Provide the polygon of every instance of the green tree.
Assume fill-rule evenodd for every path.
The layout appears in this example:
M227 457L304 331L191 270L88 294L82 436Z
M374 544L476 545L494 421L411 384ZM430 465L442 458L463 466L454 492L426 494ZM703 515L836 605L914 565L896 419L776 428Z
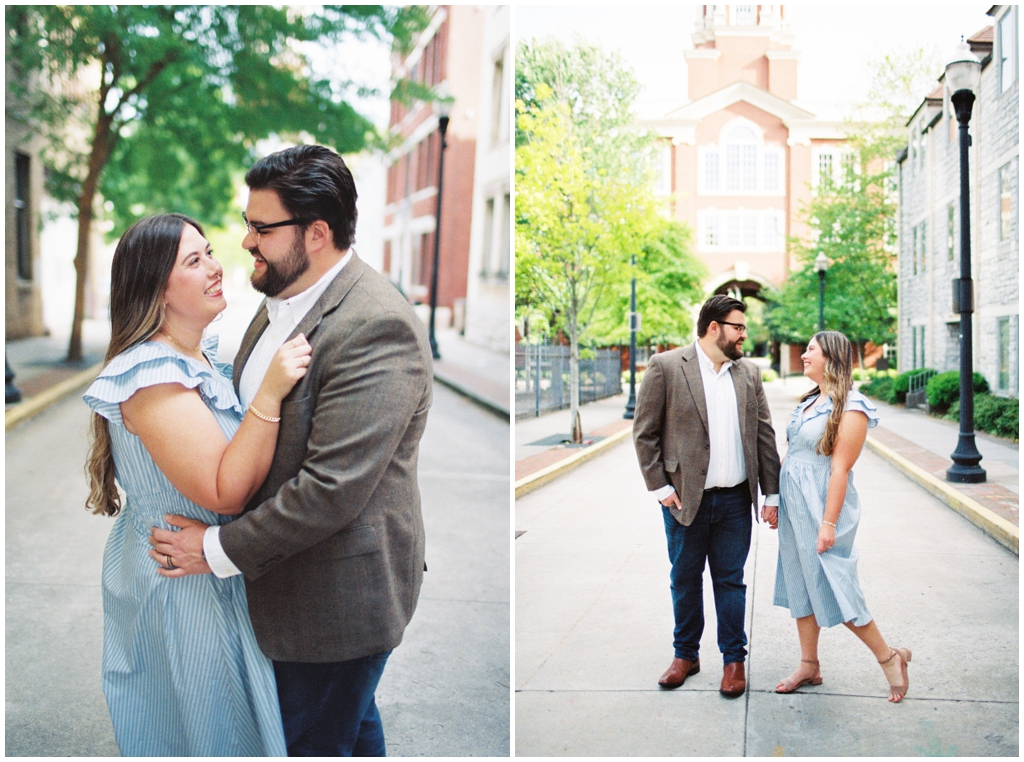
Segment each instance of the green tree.
M683 344L691 334L694 325L688 308L703 297L703 280L707 275L706 266L693 254L692 237L688 226L663 218L657 218L638 251L635 270L638 310L643 318L636 338L639 344ZM592 331L597 344L624 344L629 342L629 326L626 318L630 304L630 282L615 284L599 310Z
M75 307L68 360L80 360L85 285L89 263L89 235L99 197L116 233L138 218L163 210L183 211L209 223L219 224L230 205L236 174L253 159L255 141L273 134L296 138L305 134L344 153L359 150L373 139L373 126L344 100L348 83L313 76L300 46L306 44L336 45L353 36L371 35L405 49L426 22L426 9L376 6L324 6L312 13L296 7L242 6L41 6L6 7L7 60L17 74L9 83L24 114L49 140L44 159L49 171L49 192L58 200L74 203L78 222ZM92 75L99 78L95 90L81 85Z
M555 325L567 333L570 345L570 412L574 442L583 441L579 414L579 351L605 292L628 279L627 252L636 251L648 233L657 212L650 194L618 177L607 175L603 170L593 171L595 148L582 142L568 105L552 98L543 82L537 86L537 103L529 107L519 103L518 127L524 137L516 146L516 207L517 303L524 303L522 288L530 288L529 304L544 304Z

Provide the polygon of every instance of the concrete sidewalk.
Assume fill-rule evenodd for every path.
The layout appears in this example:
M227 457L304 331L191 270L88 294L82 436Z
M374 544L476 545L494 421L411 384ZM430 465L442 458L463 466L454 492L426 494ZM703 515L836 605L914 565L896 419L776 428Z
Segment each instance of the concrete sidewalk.
M718 694L721 672L710 578L705 576L705 628L701 651L702 670L677 691L660 691L655 683L672 658L672 618L662 514L646 493L630 441L622 441L570 472L516 501L516 622L516 754L534 756L789 756L1018 755L1019 722L1019 590L1017 557L897 470L876 452L866 447L854 470L864 512L857 540L860 578L869 609L889 643L913 650L908 696L901 705L888 704L885 678L868 650L842 626L822 631L820 650L824 684L782 697L773 688L799 661L798 639L788 611L772 605L778 534L757 523L747 566L748 691L734 701ZM798 379L767 385L774 423L784 449L784 428L799 390ZM562 430L569 416L555 413L550 430ZM896 418L895 411L882 411L883 423Z

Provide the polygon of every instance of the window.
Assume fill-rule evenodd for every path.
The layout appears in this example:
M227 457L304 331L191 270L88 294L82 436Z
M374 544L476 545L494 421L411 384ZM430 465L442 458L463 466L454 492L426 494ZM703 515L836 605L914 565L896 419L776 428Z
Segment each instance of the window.
M494 226L495 202L494 197L486 200L485 207L483 239L482 266L481 275L486 278L492 273L491 264L494 246L493 236Z
M918 226L919 232L916 238L920 249L919 254L916 258L919 262L919 268L921 272L925 271L927 264L927 255L928 251L927 240L927 223L923 222Z
M925 346L925 326L914 326L912 329L912 344L913 367L915 369L926 367Z
M510 272L511 266L511 198L510 193L506 193L503 198L502 233L502 238L498 245L499 250L501 254L498 271L499 277L507 278Z
M915 275L918 273L918 251L919 247L918 240L918 228L916 225L912 230L912 274Z
M505 52L503 49L494 62L492 88L492 108L491 143L495 144L508 137L508 121L506 89L506 79L504 69L504 58Z
M33 280L31 242L30 166L30 156L20 153L16 153L16 176L15 199L14 203L16 219L17 253L17 277L23 280Z
M743 5L739 6L734 6L734 24L737 26L752 26L756 24L755 6L751 5Z
M705 146L699 149L700 176L698 190L699 194L734 195L757 195L764 194L779 195L783 194L784 170L784 150L781 146L764 145L759 132L751 125L740 123L727 128L723 133L721 146Z
M703 251L753 251L776 252L784 249L782 212L774 210L758 211L709 209L698 212L698 250Z
M1011 163L1007 163L999 169L1000 195L1000 212L999 241L1011 239L1013 224Z
M999 392L1008 392L1010 388L1010 317L999 317L997 321L998 353L997 388Z
M956 215L955 204L950 204L947 209L947 240L946 244L947 252L947 258L949 262L953 262L955 258L955 242L956 224L955 219Z
M1016 80L1017 67L1015 10L1012 6L998 22L999 69L1000 75L1000 93L1006 92Z
M818 157L818 177L820 183L822 178L831 178L833 175L833 156L831 152L821 152Z

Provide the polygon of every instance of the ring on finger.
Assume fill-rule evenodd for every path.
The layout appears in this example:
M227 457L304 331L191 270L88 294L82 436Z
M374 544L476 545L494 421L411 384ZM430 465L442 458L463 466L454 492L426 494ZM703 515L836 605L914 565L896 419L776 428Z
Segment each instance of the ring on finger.
M173 560L169 554L165 554L165 558L166 562L165 567L166 569L171 570L177 568L174 563Z

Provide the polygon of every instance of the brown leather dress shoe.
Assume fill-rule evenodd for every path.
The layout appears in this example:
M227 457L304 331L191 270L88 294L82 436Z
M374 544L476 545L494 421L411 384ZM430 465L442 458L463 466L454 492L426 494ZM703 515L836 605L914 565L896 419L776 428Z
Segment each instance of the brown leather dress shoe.
M700 669L700 665L699 658L694 661L674 658L669 667L659 680L658 683L663 689L674 689L682 686L688 676L699 673Z
M725 665L720 689L720 693L726 697L735 698L741 696L745 691L746 685L744 669L744 662L736 662Z

